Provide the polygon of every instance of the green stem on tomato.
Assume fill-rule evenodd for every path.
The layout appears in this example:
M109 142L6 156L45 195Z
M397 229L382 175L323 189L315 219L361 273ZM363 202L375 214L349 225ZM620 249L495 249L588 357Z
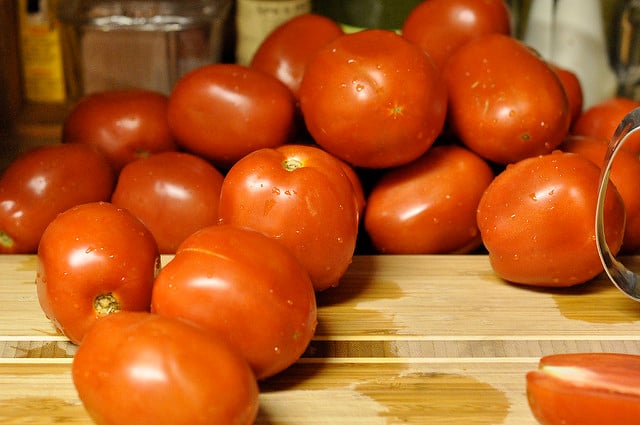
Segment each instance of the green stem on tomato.
M0 246L2 246L6 248L11 248L15 243L14 239L8 234L4 231L0 230Z

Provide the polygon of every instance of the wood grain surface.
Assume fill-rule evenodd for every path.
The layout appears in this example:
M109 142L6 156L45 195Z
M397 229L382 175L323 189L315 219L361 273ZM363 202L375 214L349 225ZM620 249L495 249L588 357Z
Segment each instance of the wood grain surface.
M586 284L566 289L541 289L508 284L495 276L486 256L357 256L340 285L318 295L319 324L316 336L299 362L286 371L261 383L261 406L257 425L350 424L505 424L522 425L535 424L525 398L525 373L535 367L540 356L553 353L609 351L640 354L640 303L624 297L603 275ZM76 347L58 334L39 308L35 287L35 256L0 256L0 424L91 424L70 381L70 367ZM630 266L640 268L640 259L628 258ZM164 264L172 258L165 255Z

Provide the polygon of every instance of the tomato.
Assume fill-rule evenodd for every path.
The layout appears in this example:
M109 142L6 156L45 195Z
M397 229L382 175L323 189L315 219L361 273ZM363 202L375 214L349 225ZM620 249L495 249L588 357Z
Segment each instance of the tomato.
M532 413L542 425L587 425L636 424L640 423L640 356L629 354L595 352L597 353L573 353L550 355L541 358L538 369L527 373L526 378L527 397Z
M627 254L637 252L640 248L640 184L640 160L630 152L621 149L616 155L611 171L610 179L618 190L624 202L626 214L626 222L623 242L621 252ZM583 136L569 136L561 146L562 150L582 154L599 166L603 167L603 162L609 145L599 139Z
M402 26L402 35L408 40L422 47L434 61L439 68L443 66L447 59L455 50L469 41L483 35L493 33L510 34L510 10L504 0L427 0L418 4L407 16Z
M335 158L319 148L302 145L287 145L276 149L263 149L248 155L236 163L226 175L222 186L219 209L220 222L255 229L274 238L291 250L308 272L317 291L338 285L352 260L358 231L358 204L350 181Z
M584 102L584 95L581 83L576 73L568 69L552 64L551 65L560 79L568 98L571 120L573 124L576 120L582 114Z
M137 218L127 211L106 202L96 202L75 206L57 216L47 227L42 236L37 253L38 264L36 280L39 303L46 316L53 322L57 329L75 343L80 343L88 329L102 316L124 310L150 310L152 284L160 268L160 256L153 236Z
M366 230L374 246L379 252L387 254L427 254L466 253L480 246L480 236L476 220L476 212L479 200L493 178L493 171L486 161L464 148L452 145L435 146L419 159L405 166L388 171L374 186L369 196L364 222Z
M260 148L270 148L279 146L289 141L294 131L295 99L290 89L275 77L251 67L237 64L222 64L218 63L200 67L186 74L178 80L169 98L168 115L169 125L180 147L214 162L217 166L228 167L245 155Z
M81 99L72 109L65 119L63 125L62 141L66 143L85 143L96 147L107 157L114 169L119 170L128 162L158 152L175 150L176 146L169 128L167 120L168 99L166 95L152 91L141 89L118 89L90 94Z
M528 157L549 153L559 145L567 134L571 120L567 96L560 80L552 68L528 47L512 37L494 33L477 38L460 47L448 60L444 74L449 95L449 121L452 132L469 148L484 158L499 164L513 163Z
M296 98L299 99L299 89L306 65L318 49L344 32L338 23L326 17L317 14L307 13L293 18L279 26L265 38L256 51L249 65L272 75L277 78L289 87Z
M129 163L121 171L111 200L113 204L127 209L142 221L154 236L162 254L173 254L183 240L198 229L217 223L219 198L223 177L222 173L202 158L183 152L163 152Z
M529 285L555 287L570 286L588 281L603 271L595 241L595 216L600 173L599 167L582 155L557 151L550 154L525 159L509 166L492 181L480 201L478 208L478 225L493 268L497 275L508 281ZM613 253L618 253L623 240L625 217L624 204L618 192L611 182L604 205L606 238Z
M303 267L286 247L275 240L259 232L234 226L218 225L201 229L186 239L177 251L175 257L160 271L153 290L152 311L164 316L185 319L202 327L215 335L220 335L241 353L250 365L259 380L276 374L290 366L303 354L315 331L317 317L315 293L310 278Z
M57 144L38 147L23 153L10 163L0 178L0 253L25 254L34 254L45 228L58 214L75 205L88 202L109 200L115 183L115 174L105 157L90 146Z
M343 160L357 167L382 168L402 165L416 159L429 149L443 128L446 114L446 94L443 82L433 63L420 48L391 31L373 29L340 36L319 49L307 66L300 88L300 105L303 117L309 132L318 145Z
M352 166L336 157L334 157L341 167L342 170L346 176L350 181L353 189L356 200L356 208L359 219L364 212L366 205L366 196L364 188L360 177L358 173Z
M574 123L571 129L572 134L599 138L608 143L612 138L616 129L624 117L634 109L640 107L640 102L630 99L622 97L616 97L604 100L586 109ZM640 156L640 134L630 136L626 141L622 149L627 150L636 156Z
M100 319L90 330L75 354L72 365L72 377L79 396L91 418L99 425L127 425L133 423L142 425L173 424L205 425L216 424L252 425L258 413L258 388L256 379L245 360L222 340L212 336L188 323L148 313L136 312L122 312Z

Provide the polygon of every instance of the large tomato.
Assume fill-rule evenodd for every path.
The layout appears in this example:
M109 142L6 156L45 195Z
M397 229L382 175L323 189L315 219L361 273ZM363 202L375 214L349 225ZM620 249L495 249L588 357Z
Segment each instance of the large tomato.
M71 145L57 144L35 148L22 154L6 168L0 180L0 253L15 253L31 254L35 253L42 234L48 224L60 213L78 204L96 201L109 201L115 182L115 172L104 157L93 147L77 144Z
M298 100L299 97L299 87L307 64L318 49L344 32L338 23L326 17L315 14L308 13L295 17L279 26L264 39L253 56L250 65L274 76L287 85Z
M571 130L571 134L593 137L601 139L606 142L610 142L616 129L624 117L630 112L640 106L640 102L628 98L620 97L616 97L604 100L586 109L576 120L573 124ZM636 156L640 156L640 135L634 134L629 137L621 149L627 150Z
M359 205L350 181L335 158L319 148L302 145L288 145L275 149L263 149L248 155L236 163L225 176L220 196L219 215L222 223L251 228L269 235L290 249L309 273L316 289L321 290L337 285L351 262L354 253L358 230L358 215Z
M582 155L557 151L550 154L525 159L509 166L492 181L480 201L478 208L478 223L483 243L488 251L490 261L497 275L508 281L530 285L555 287L570 286L588 281L603 271L595 242L595 219L600 171L599 167ZM625 218L624 204L618 192L611 182L605 203L606 238L612 251L617 254L623 241Z
M199 229L216 223L218 218L218 206L223 174L202 158L183 152L163 152L129 163L121 171L111 200L113 204L127 209L142 221L154 236L162 254L172 254L186 237Z
M160 269L160 256L153 236L137 218L127 211L106 202L97 202L78 205L58 215L47 227L42 236L38 249L38 266L36 280L39 303L46 316L53 322L57 329L75 343L80 343L87 331L100 317L123 310L149 311L153 282Z
M278 373L290 366L303 354L315 331L317 318L315 293L310 278L302 266L285 246L264 234L248 229L233 226L217 225L199 230L184 241L177 251L175 257L160 271L153 290L152 311L164 316L182 318L201 326L213 334L222 336L246 358L259 380Z
M279 146L289 141L294 131L295 99L290 89L275 77L252 67L235 64L211 64L196 69L186 74L178 80L169 98L168 117L170 128L182 148L212 161L218 166L227 167L245 155L260 148L270 148Z
M141 89L119 89L95 93L85 96L75 105L64 121L62 140L66 143L83 143L95 146L107 157L114 168L119 171L127 162L158 152L175 150L176 146L169 128L167 118L168 99L166 95L152 91Z
M561 143L568 132L571 118L567 96L559 78L551 67L528 47L512 37L502 34L495 33L479 37L463 45L448 59L444 72L449 98L449 122L452 130L466 146L488 160L502 164L512 163L528 157L549 153Z
M629 151L622 149L616 154L611 170L610 179L618 190L624 202L626 214L625 232L621 252L628 254L637 252L640 248L640 184L640 160ZM562 150L582 154L601 168L608 148L608 143L596 138L584 136L569 136L561 146Z
M493 33L510 34L510 10L504 0L427 0L418 4L407 16L402 27L402 35L407 39L423 48L439 67L443 66L449 56L458 48L467 42L482 35Z
M365 30L357 33L341 35L321 48L307 65L300 89L300 106L308 131L317 143L326 150L354 166L373 168L384 168L402 165L416 159L428 150L443 129L446 112L446 91L440 76L433 63L422 49L391 31L383 30Z
M591 425L636 424L640 423L640 356L628 354L595 352L597 353L573 353L549 355L541 358L538 369L527 373L526 378L527 399L532 412L541 425Z
M432 147L424 156L409 164L389 171L376 183L368 197L364 220L365 228L374 246L379 252L387 254L425 254L466 253L480 246L480 236L476 220L476 212L479 200L493 178L493 172L487 162L465 148L453 145Z
M209 425L213 424L252 425L258 413L258 386L251 369L243 358L223 341L185 322L148 313L136 312L122 312L100 319L90 330L75 354L72 365L72 377L79 396L87 411L97 425L128 425L133 423L141 425Z

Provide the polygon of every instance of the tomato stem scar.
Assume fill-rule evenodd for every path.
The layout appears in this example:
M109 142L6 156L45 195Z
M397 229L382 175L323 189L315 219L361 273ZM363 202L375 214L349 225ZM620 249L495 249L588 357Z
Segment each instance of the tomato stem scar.
M99 294L94 300L94 308L98 315L103 316L114 313L120 311L120 307L119 302L115 296L110 292L109 293Z
M303 162L295 158L288 158L284 160L283 160L282 164L283 168L287 171L293 171L296 169L303 167Z
M0 231L0 245L4 246L5 247L12 247L15 243L13 239L4 231Z

